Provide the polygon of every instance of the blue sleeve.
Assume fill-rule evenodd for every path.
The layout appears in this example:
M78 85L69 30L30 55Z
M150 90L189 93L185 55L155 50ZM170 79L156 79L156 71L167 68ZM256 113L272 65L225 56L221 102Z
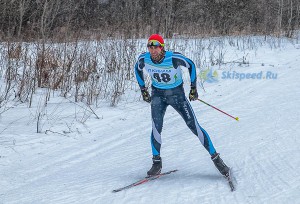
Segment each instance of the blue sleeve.
M197 83L196 84L197 80L196 69L194 62L180 53L176 52L174 52L172 60L173 64L174 67L177 68L180 66L184 66L184 67L188 68L190 76L191 84L191 86L196 87Z
M143 69L145 66L144 61L144 57L140 56L135 65L135 75L138 83L141 89L146 87L145 86L145 85L143 73Z

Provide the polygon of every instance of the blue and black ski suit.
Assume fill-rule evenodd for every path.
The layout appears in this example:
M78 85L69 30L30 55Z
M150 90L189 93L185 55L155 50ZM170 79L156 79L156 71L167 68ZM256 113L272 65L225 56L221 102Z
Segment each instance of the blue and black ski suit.
M158 63L156 63L151 59L149 51L140 55L135 65L135 72L138 83L141 89L145 88L145 84L143 74L143 68L150 74L152 80L151 105L152 124L151 143L153 156L160 155L161 143L162 145L161 135L163 124L163 119L168 105L172 106L182 117L190 129L199 139L210 155L213 155L216 151L207 132L200 126L189 102L184 93L181 66L188 68L191 81L191 86L196 86L196 69L193 62L182 54L176 52L166 51L163 59Z

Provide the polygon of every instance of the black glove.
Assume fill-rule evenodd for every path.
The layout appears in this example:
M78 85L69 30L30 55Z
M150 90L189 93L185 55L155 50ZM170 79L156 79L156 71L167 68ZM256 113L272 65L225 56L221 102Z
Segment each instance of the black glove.
M151 102L151 97L148 91L147 92L147 88L142 88L141 91L144 102L145 101L149 103Z
M189 99L190 101L194 101L198 99L198 95L197 88L192 86L191 85L191 89L189 95Z

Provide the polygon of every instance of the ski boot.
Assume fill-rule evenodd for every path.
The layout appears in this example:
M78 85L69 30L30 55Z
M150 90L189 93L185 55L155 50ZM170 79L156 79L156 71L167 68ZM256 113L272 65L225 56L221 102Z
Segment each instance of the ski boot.
M229 172L230 170L228 166L226 166L226 165L221 158L220 159L219 153L216 153L212 155L211 158L214 163L214 164L219 171L223 176L227 177L229 176Z
M149 177L157 175L161 173L162 165L162 160L160 156L158 154L157 156L153 156L152 161L153 159L153 164L151 169L147 172L147 174Z

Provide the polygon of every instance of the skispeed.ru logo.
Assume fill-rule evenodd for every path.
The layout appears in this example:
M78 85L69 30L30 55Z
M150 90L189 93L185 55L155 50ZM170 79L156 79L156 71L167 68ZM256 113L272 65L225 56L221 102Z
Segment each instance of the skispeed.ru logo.
M265 72L261 71L256 73L252 72L244 73L246 72L228 71L222 71L220 75L217 70L213 71L212 69L206 69L208 70L201 71L199 75L198 75L200 79L204 82L210 83L214 83L219 82L219 78L223 79L224 80L236 80L240 81L245 80L252 80L254 79L259 80L263 79L272 80L277 79L278 74L271 71L267 71ZM218 76L221 75L220 77Z
M223 71L222 74L221 78L224 79L228 79L237 80L241 81L245 79L260 79L258 80L265 79L277 79L277 73L274 73L270 71L267 71L265 74L263 71L256 73L247 73L232 71Z
M216 70L214 71L211 69L206 69L208 70L201 71L199 75L199 76L204 82L213 83L218 82L218 72Z

